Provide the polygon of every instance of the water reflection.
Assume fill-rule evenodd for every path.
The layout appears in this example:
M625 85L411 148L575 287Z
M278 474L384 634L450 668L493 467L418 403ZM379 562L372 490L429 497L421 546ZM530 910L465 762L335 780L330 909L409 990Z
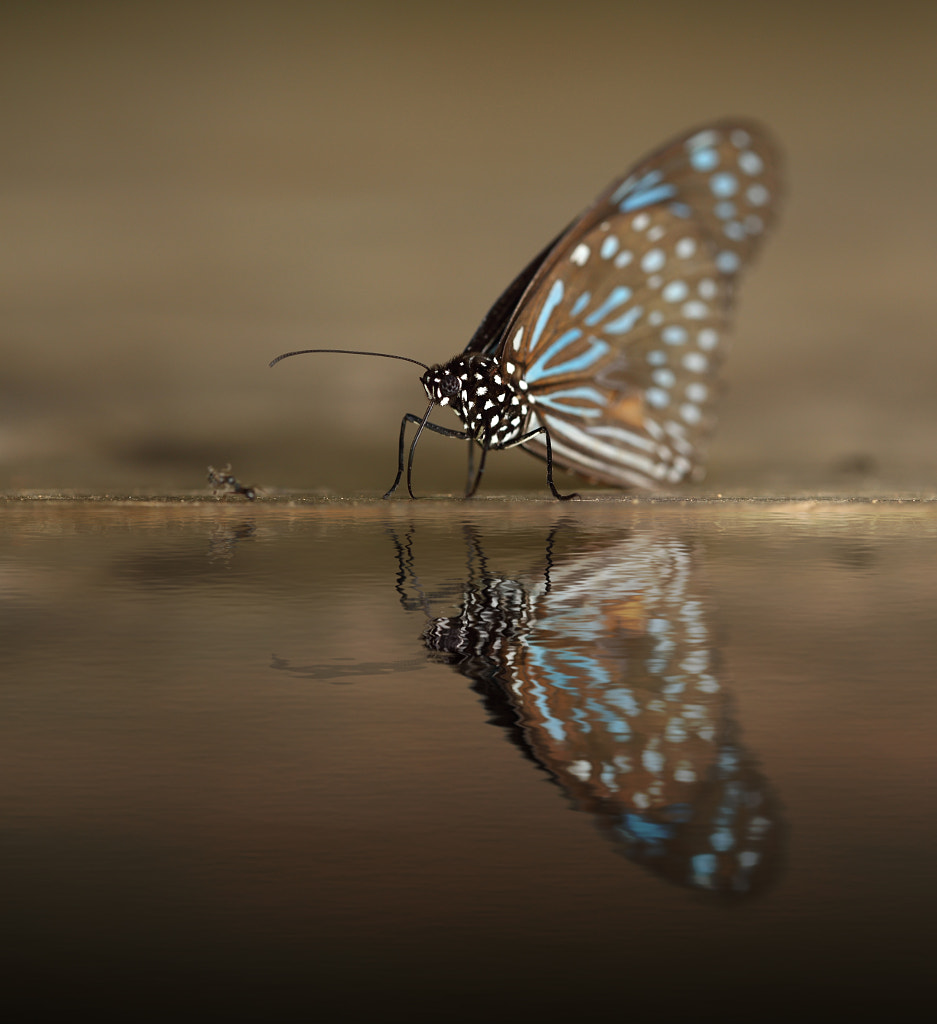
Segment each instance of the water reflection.
M236 524L220 523L214 524L211 528L208 542L209 546L208 555L209 561L231 564L238 544L243 541L253 539L257 533L256 523L252 520L246 520Z
M394 537L399 565L397 587L404 607L428 616L422 638L433 659L453 666L483 696L492 720L560 785L576 807L593 815L599 827L628 858L679 884L739 899L768 886L777 870L782 829L775 795L741 743L729 696L720 678L717 651L697 584L696 556L680 539L637 531L615 541L586 539L561 526L547 537L541 567L527 575L505 576L491 570L479 535L466 526L467 575L457 599L460 611L450 616L435 615L432 606L446 594L425 592L416 570L414 532Z

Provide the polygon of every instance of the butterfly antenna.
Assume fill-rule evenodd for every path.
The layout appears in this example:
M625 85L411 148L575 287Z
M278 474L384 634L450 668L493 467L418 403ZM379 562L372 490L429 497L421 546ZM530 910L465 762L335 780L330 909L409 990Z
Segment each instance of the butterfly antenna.
M278 356L269 363L270 368L282 360L292 356L303 354L328 353L350 354L395 359L412 363L420 366L425 370L430 369L427 365L417 360L411 358L393 354L366 351L335 349L312 349L308 350L298 350L285 353Z

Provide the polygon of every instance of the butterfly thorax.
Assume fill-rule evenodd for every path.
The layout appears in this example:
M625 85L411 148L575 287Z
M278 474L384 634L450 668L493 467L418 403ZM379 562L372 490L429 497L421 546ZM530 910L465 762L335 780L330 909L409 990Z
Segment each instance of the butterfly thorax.
M445 364L432 367L422 376L421 381L428 397L441 406L449 406L462 421L468 434L486 447L500 447L509 445L522 434L529 412L529 405L522 387L505 375L495 360L487 356L472 354L458 357Z

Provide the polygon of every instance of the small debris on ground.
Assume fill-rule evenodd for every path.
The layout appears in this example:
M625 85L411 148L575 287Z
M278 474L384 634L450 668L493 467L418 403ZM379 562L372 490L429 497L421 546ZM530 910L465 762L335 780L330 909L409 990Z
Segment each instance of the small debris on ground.
M251 501L255 499L257 491L254 487L245 485L239 482L231 471L230 463L218 471L213 466L208 466L208 474L207 479L214 495L241 494Z

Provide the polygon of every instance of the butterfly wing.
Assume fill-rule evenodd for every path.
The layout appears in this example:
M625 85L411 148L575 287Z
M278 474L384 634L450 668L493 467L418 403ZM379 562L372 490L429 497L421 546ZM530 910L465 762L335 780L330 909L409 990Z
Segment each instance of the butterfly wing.
M712 408L736 280L775 218L779 191L779 157L766 131L751 122L721 122L684 134L640 163L627 176L613 183L554 244L525 270L532 275L498 341L499 361L510 378L524 383L532 408L527 430L543 426L549 431L554 461L593 480L619 486L652 487L681 480L700 470L702 445L712 426ZM542 457L546 449L542 434L523 445Z

